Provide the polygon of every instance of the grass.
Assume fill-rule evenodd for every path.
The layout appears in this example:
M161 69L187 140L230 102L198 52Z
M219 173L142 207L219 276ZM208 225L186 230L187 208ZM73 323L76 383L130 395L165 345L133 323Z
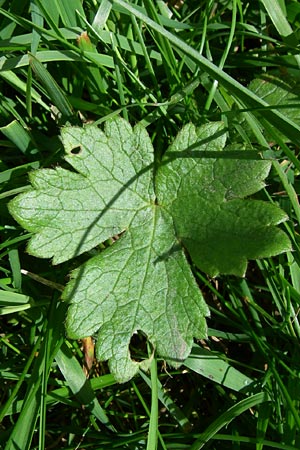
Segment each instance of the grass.
M300 305L299 230L300 209L297 198L300 189L298 156L300 140L299 99L299 3L291 0L231 1L136 2L83 0L53 2L49 0L15 2L2 0L0 4L0 99L0 184L0 243L1 363L0 415L1 423L0 448L5 450L48 449L201 449L298 449L300 445L299 312ZM54 267L47 261L36 260L25 252L28 235L10 217L6 204L12 197L28 188L28 172L36 168L63 165L59 131L65 123L95 122L100 125L106 118L118 113L133 123L140 121L150 130L158 159L182 126L189 121L199 125L209 120L224 120L231 136L276 158L266 187L259 196L280 205L291 219L283 225L293 244L293 251L276 258L250 262L245 279L223 276L213 280L195 269L195 275L210 307L209 336L205 342L196 342L186 364L176 371L164 366L164 361L153 359L150 373L143 373L124 385L116 384L105 363L94 362L88 380L82 368L88 356L89 342L68 341L64 327L66 305L60 301L61 288L66 284L70 270L79 264L80 259ZM263 97L248 89L248 85L256 76L274 74L284 81L293 82L293 97ZM131 348L132 354L140 358L145 339L138 335Z

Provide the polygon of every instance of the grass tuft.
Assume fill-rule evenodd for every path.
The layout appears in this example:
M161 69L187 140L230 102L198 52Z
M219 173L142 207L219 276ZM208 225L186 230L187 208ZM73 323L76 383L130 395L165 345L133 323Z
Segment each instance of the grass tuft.
M170 449L300 449L300 387L299 366L300 312L299 195L300 96L299 91L299 4L291 0L250 2L244 0L143 2L75 0L21 2L2 0L0 10L0 171L0 295L1 329L0 448L5 450L28 449ZM259 195L284 209L290 218L283 226L293 243L293 251L276 257L250 263L245 279L224 276L213 280L195 269L194 273L211 311L208 340L194 343L192 354L180 369L172 370L153 357L150 375L143 373L124 385L116 384L105 363L94 362L87 378L83 368L87 353L83 343L67 339L64 326L66 306L60 299L60 289L68 282L68 275L84 258L54 267L47 261L37 260L26 253L27 234L14 222L7 209L7 202L16 194L28 188L28 173L36 168L63 165L60 128L66 124L99 123L116 114L122 115L132 123L140 122L148 128L159 159L180 128L189 121L199 125L211 120L224 120L230 137L273 159L273 167L266 187ZM263 75L274 76L280 86L293 83L293 91L276 98L270 91L250 90L251 83Z

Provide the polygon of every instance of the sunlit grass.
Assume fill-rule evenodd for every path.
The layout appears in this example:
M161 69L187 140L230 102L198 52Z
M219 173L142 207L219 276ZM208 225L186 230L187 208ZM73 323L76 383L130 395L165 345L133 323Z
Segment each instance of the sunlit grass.
M298 449L300 445L299 320L300 297L299 238L299 173L300 115L289 113L299 109L299 76L298 35L300 7L297 2L276 0L256 2L232 1L139 2L109 1L59 1L12 2L3 0L0 10L0 132L1 151L0 158L0 225L1 379L1 424L0 447L6 450L57 448L73 449L152 448L209 449L271 448ZM37 168L63 165L59 129L66 123L78 124L94 121L100 123L113 114L120 114L134 124L140 120L148 129L159 158L182 126L189 121L199 125L209 120L224 120L230 135L275 159L267 186L259 196L281 206L291 218L283 226L292 241L293 251L273 259L251 262L245 278L221 277L212 280L195 269L195 275L210 307L209 334L207 341L195 343L191 359L180 370L174 371L159 360L148 375L142 373L129 383L118 385L110 374L106 365L95 362L87 382L82 368L85 358L82 343L67 340L64 326L66 307L60 300L60 287L66 284L70 272L82 259L54 267L47 261L36 260L26 253L25 244L29 236L8 216L7 201L28 186L27 172ZM292 79L295 98L278 107L275 102L268 107L264 100L246 87L260 73L274 73L283 80ZM141 355L139 342L131 351Z

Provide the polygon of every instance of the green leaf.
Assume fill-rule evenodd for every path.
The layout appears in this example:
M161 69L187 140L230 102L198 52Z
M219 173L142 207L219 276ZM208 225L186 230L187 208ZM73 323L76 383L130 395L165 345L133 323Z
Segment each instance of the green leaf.
M141 127L137 127L134 134L130 126L125 121L118 120L107 123L105 133L93 126L84 128L68 127L62 129L62 137L67 155L65 158L77 172L71 172L63 168L38 170L30 173L30 180L34 188L27 196L19 196L11 203L11 211L16 219L24 228L38 233L31 239L28 249L30 254L41 257L53 258L54 264L58 264L95 247L102 242L126 229L137 212L148 206L155 198L152 180L151 166L153 159L152 145L146 131Z
M247 259L255 259L275 255L290 248L290 242L284 232L274 226L287 219L286 214L274 205L256 200L243 200L243 197L253 194L264 186L263 180L268 176L271 163L267 161L236 158L226 158L226 147L220 155L219 151L224 147L226 139L220 123L212 123L203 126L197 130L192 124L184 127L166 153L165 162L160 168L156 180L156 191L161 203L173 218L177 237L188 251L193 260L200 269L213 276L223 273L244 276L247 265ZM201 157L205 152L211 156L209 158Z
M235 155L225 149L226 137L222 123L211 123L197 129L192 125L185 126L168 150L159 168L155 166L152 144L146 130L139 124L134 129L122 118L115 118L105 123L104 133L95 126L62 128L62 138L66 153L65 159L75 171L59 168L37 170L30 175L33 189L16 197L9 205L11 213L22 226L34 234L27 249L34 256L53 258L53 262L57 264L92 249L114 236L114 242L73 272L62 297L71 303L68 311L67 330L70 337L80 338L98 333L96 352L99 360L109 360L110 368L117 380L122 382L131 378L139 368L147 369L151 363L151 357L139 363L130 357L129 345L132 335L138 331L145 334L155 350L174 367L179 366L189 355L194 337L203 338L206 334L205 318L210 313L191 271L186 251L198 267L215 276L218 272L244 274L248 259L274 255L290 248L289 239L275 225L286 219L286 215L277 207L260 201L243 199L262 188L271 165L267 161L243 159L240 151Z
M285 70L283 74L277 71L271 74L261 74L248 85L249 89L259 97L278 110L280 110L285 117L291 120L296 124L300 125L300 109L299 80L295 77L291 71ZM281 132L280 135L284 142L289 142L292 140L286 138ZM246 128L249 134L251 135L248 125L246 123ZM268 140L272 140L272 137L267 136Z
M110 360L110 367L117 380L123 381L132 377L139 368L140 363L131 360L128 347L133 333L141 329L148 337L161 356L168 360L175 367L189 355L194 336L199 338L206 336L206 327L204 317L208 312L200 291L192 275L182 249L177 245L171 217L160 208L154 205L137 214L126 233L114 244L98 256L93 258L82 267L73 273L73 280L68 286L63 296L73 300L69 310L67 326L70 337L75 338L92 335L100 328L97 343L97 355L100 360ZM148 360L141 366L148 368Z

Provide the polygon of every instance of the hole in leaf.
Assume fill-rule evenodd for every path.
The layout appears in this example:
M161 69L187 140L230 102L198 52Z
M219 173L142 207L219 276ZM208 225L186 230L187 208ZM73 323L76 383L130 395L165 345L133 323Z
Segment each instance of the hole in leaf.
M148 345L146 344L150 344L144 332L140 330L135 331L132 336L130 341L129 348L131 359L137 362L140 362L148 358ZM152 351L152 345L151 347L151 353Z
M73 149L69 152L73 155L77 155L81 153L82 151L82 150L81 146L79 146L72 148Z

